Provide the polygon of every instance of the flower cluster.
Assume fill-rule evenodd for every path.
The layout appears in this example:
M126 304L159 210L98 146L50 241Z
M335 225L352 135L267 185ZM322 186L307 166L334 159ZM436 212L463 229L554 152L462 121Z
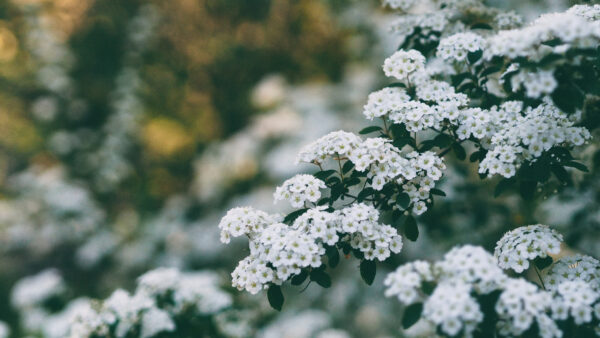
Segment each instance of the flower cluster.
M273 223L264 228L255 238L250 241L250 255L241 261L232 273L232 285L240 290L246 290L252 294L256 294L270 283L280 284L292 276L300 273L302 268L310 266L315 268L321 266L321 256L326 252L321 243L316 243L307 233L293 229L283 223Z
M524 86L526 95L531 98L538 98L550 94L554 91L558 84L553 74L553 70L539 70L535 72L527 71L529 72L519 72L510 78L512 91L516 92L520 89L522 85Z
M390 252L399 253L402 248L402 240L394 227L378 223L379 213L374 207L361 203L341 210L339 220L341 231L349 235L349 240L352 247L361 251L364 255L364 259L383 261L390 256Z
M435 263L434 270L438 276L444 279L455 280L472 285L475 291L482 294L486 294L498 288L507 279L503 272L498 266L493 256L480 247L471 245L465 245L460 247L455 247L445 254L443 260Z
M452 60L462 62L466 60L468 53L483 50L486 48L485 39L479 35L471 32L467 32L463 33L459 33L446 37L441 40L437 49L437 55L445 60Z
M552 305L552 318L556 320L566 320L570 315L574 320L575 324L580 325L592 321L594 308L595 304L596 311L600 310L600 294L592 288L591 284L580 280L566 281L560 283L554 292L555 294ZM597 313L596 318L600 319L599 313Z
M352 133L343 131L335 131L337 132L332 132L303 147L297 157L296 162L314 163L321 164L329 156L333 156L344 157L349 155L362 141L359 137Z
M495 26L500 30L504 30L513 29L521 26L523 22L523 18L519 15L512 11L507 12L502 12L497 14L494 19Z
M520 227L505 234L497 243L494 254L499 266L504 269L512 269L518 273L522 272L529 267L529 261L539 257L544 259L549 253L556 254L560 253L560 245L563 239L562 235L557 232L546 225L536 224L538 225L532 225Z
M395 78L406 84L410 84L411 79L413 79L415 75L424 70L425 58L418 50L408 50L410 51L399 50L389 57L384 62L383 69L386 76Z
M326 188L325 183L311 175L299 174L285 181L282 186L277 187L274 196L275 201L284 200L289 200L293 208L298 208L303 207L306 201L316 203L321 196L320 189Z
M597 4L592 6L588 5L575 5L568 10L567 13L569 13L582 17L586 18L589 21L593 21L600 20L600 5Z
M465 337L469 337L483 319L483 314L478 303L471 295L471 289L470 285L464 283L451 281L439 284L431 295L424 304L422 317L440 327L441 331L450 336L455 336L461 329Z
M556 324L546 313L552 303L552 297L550 293L540 290L533 284L523 279L508 279L503 290L495 306L495 310L499 316L499 333L503 336L520 336L532 326L535 320L540 330L540 336L545 337L561 337L561 333Z
M254 209L250 207L237 207L228 211L219 224L219 229L221 229L221 242L225 243L229 243L231 237L236 237L244 235L251 237L251 238L262 229L263 229L270 224L278 220L277 216L270 215L262 211Z
M556 52L566 51L570 48L582 48L591 47L597 44L600 39L600 32L597 22L587 21L583 13L591 13L592 7L588 6L582 7L563 13L556 13L543 15L528 26L521 29L517 29L501 31L488 39L489 48L484 51L484 57L490 59L495 56L514 58L519 57L530 57L537 61L547 53L547 46L542 43L555 39L559 39L563 46L557 46Z
M90 303L80 308L76 315L70 328L70 337L93 337L102 336L127 337L138 332L140 337L152 337L159 333L172 332L177 330L176 320L180 315L193 313L198 316L208 316L217 314L230 306L232 302L231 296L218 287L219 280L217 276L209 272L197 272L183 273L171 268L160 268L151 271L141 276L138 281L138 287L133 295L121 289L115 291L98 306L94 306Z
M291 226L280 223L270 224L256 232L250 241L250 255L241 261L232 273L233 285L240 290L245 290L254 294L265 288L271 283L280 284L289 278L300 273L302 269L308 267L317 268L322 265L322 257L325 253L324 243L333 247L340 241L346 242L353 248L363 253L365 259L370 260L376 259L382 261L389 257L391 253L399 253L402 248L402 240L394 227L378 223L379 213L376 209L363 203L359 203L331 213L320 207L308 210L297 218Z
M392 9L399 9L403 11L406 11L410 9L416 2L416 0L383 0L383 4L384 6L388 6Z
M397 87L388 87L369 94L367 103L363 109L363 113L369 120L373 120L376 117L382 117L393 111L400 110L404 103L410 100L410 96L406 94L404 89Z
M544 283L547 288L552 290L557 288L562 282L579 280L588 283L596 290L600 291L600 261L592 257L578 254L575 255L563 257L556 261L547 271L543 279Z
M390 297L395 296L404 304L409 305L423 300L427 296L421 291L422 283L433 281L435 277L433 273L431 264L428 262L419 260L404 264L388 275L384 281L384 285L387 287L385 291L385 296Z
M479 169L480 173L498 174L508 177L512 177L520 166L525 160L533 160L554 147L561 144L570 145L581 145L592 136L585 127L575 127L573 122L565 114L549 103L545 103L534 108L528 107L521 113L521 103L517 101L509 101L498 107L493 107L489 113L478 116L480 122L463 124L459 129L459 137L465 138L472 134L477 137L485 132L491 143L491 148L481 162Z
M65 285L62 277L56 269L47 269L33 276L27 277L17 282L17 283L13 288L11 296L11 302L14 307L24 310L33 308L39 306L51 298L59 296L66 291Z

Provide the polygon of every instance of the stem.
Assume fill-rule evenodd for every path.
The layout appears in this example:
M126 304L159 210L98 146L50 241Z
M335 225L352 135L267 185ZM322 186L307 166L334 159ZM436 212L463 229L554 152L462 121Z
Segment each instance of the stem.
M540 282L543 289L544 290L546 290L544 283L540 274L539 270L535 264L533 264L534 269L538 277Z
M344 178L341 162L342 161L338 158L337 160L339 168L339 171L342 183L344 182Z

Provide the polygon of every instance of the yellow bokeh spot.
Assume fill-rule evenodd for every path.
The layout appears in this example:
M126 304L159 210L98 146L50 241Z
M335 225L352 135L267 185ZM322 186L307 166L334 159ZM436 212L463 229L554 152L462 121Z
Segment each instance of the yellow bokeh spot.
M0 27L0 61L5 62L12 61L16 55L18 51L18 41L14 34L10 30L5 27Z
M163 157L168 157L179 154L184 151L190 151L193 145L193 139L188 135L188 131L180 124L173 120L165 118L156 118L151 120L144 126L143 133L143 141L148 152L152 155Z

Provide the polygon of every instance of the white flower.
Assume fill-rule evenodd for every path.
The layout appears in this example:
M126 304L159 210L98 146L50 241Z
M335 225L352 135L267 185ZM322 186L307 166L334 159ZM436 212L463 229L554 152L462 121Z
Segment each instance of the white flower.
M275 202L281 200L288 200L294 208L298 208L303 207L306 201L316 203L321 196L320 189L326 188L325 182L318 179L311 175L299 174L285 181L282 186L277 187L274 196Z
M499 266L504 269L512 269L518 273L522 272L529 267L529 261L533 260L538 257L545 258L549 253L557 255L560 251L560 245L563 239L561 234L545 225L538 224L536 225L523 226L508 232L497 242L494 254Z

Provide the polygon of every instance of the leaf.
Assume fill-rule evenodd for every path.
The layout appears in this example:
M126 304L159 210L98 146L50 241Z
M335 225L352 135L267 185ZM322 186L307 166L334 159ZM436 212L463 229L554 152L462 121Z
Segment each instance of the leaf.
M310 274L310 278L311 280L316 282L316 283L324 288L328 288L331 287L331 279L329 275L325 272L323 268L319 268L321 269L316 269L312 270Z
M513 178L504 178L499 182L495 188L494 193L494 197L498 197L499 196L504 192L515 184L516 180Z
M381 127L377 126L370 126L365 128L363 128L360 132L359 130L359 134L363 134L361 135L368 134L374 132L381 131L382 129Z
M331 186L334 185L339 184L341 183L341 179L339 177L333 176L335 177L329 177L331 178L327 179L326 184Z
M365 282L368 285L372 285L373 282L376 274L376 265L375 261L369 260L363 260L360 265L360 273L362 278Z
M267 292L268 300L272 308L278 311L281 311L284 300L284 297L281 290L280 286L272 284L271 284Z
M562 165L552 165L551 168L552 171L559 181L564 182L562 183L572 184L572 180L570 174L566 171Z
M466 153L463 147L458 143L454 143L452 146L452 150L453 150L456 156L459 160L464 160L466 157Z
M350 178L345 180L344 183L346 187L348 187L360 184L361 181L360 180L358 177L350 177Z
M325 180L326 179L337 171L333 170L323 170L325 171L320 171L312 175L316 178L321 180Z
M293 223L296 219L307 211L308 211L308 208L302 208L304 209L297 210L289 214L284 218L283 223L289 224Z
M430 191L430 193L434 195L443 196L445 197L446 195L447 194L443 191L439 189L435 188L431 188Z
M405 330L409 328L413 325L420 319L423 308L423 307L422 303L417 303L409 305L405 308L402 321L402 326Z
M350 161L346 161L343 166L342 169L342 173L345 174L352 170L354 168L354 164Z
M397 197L396 202L398 205L404 209L407 209L410 204L411 200L409 195L405 193L399 193Z
M404 233L407 238L412 241L416 241L419 235L419 232L417 224L415 218L412 216L408 216L404 224Z
M301 284L307 279L308 275L308 271L303 269L300 273L291 278L291 284L294 285L299 285Z
M534 261L535 266L540 270L542 270L546 268L552 264L554 262L553 261L552 257L548 256L547 256L543 258L539 257L535 258Z
M421 143L421 147L419 150L420 152L424 152L429 150L436 146L436 145L434 140L426 140L428 141L424 141Z
M474 52L470 52L467 54L467 58L470 64L473 64L480 60L483 54L483 52L482 50L478 50Z
M472 25L471 24L471 29L480 29L491 30L493 29L492 26L486 23L480 22L481 23L476 23Z
M374 194L375 192L375 191L372 187L368 187L364 189L358 194L357 199L358 202L362 202L368 197Z
M386 86L386 88L395 87L399 87L406 88L406 84L399 82L395 82L397 83L393 83Z
M567 167L572 167L579 170L583 172L589 172L588 168L584 164L577 162L573 161L569 161L569 162L562 164Z
M436 146L440 148L444 148L448 146L453 142L453 138L450 135L444 134L443 133L436 136L433 141L434 141Z
M536 181L524 180L525 181L521 181L519 188L520 193L523 198L528 200L533 198L535 194L535 190L537 186L537 182Z
M496 66L493 66L486 68L482 71L480 75L481 77L485 77L491 74L493 74L498 72L502 69L501 68Z
M326 254L328 258L328 263L331 268L335 268L339 263L340 259L339 251L338 250L335 246L328 246L326 249Z

